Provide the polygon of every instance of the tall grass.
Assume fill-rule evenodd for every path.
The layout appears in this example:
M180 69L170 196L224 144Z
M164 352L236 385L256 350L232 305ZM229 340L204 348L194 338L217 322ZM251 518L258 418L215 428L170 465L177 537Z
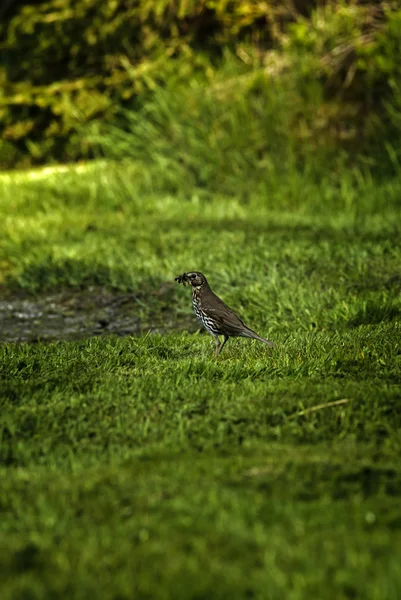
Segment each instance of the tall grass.
M188 193L195 187L208 193L241 194L246 201L252 193L271 194L285 186L286 180L297 177L300 190L308 182L339 183L347 171L358 182L372 177L400 175L398 143L400 138L399 115L399 88L394 81L392 102L388 101L379 120L357 134L353 104L341 106L341 89L331 101L326 99L327 91L319 70L313 75L313 61L306 48L299 48L300 59L293 59L297 49L292 48L288 55L270 52L263 61L252 57L251 64L245 65L228 52L209 77L194 74L186 81L174 79L161 85L152 82L152 91L140 105L131 105L119 110L114 122L94 126L89 129L88 138L102 156L119 160L135 160L142 165L154 190ZM308 65L308 77L297 76L296 68ZM371 138L372 126L376 133L373 145Z
M215 193L243 194L245 198L255 192L267 193L278 188L278 183L298 172L308 179L338 175L347 158L333 146L329 139L312 138L308 132L308 121L315 118L319 100L319 92L305 101L293 78L284 71L271 77L266 68L256 66L252 69L241 67L238 60L227 57L210 81L200 77L191 79L186 84L180 83L154 87L152 94L140 108L127 108L120 111L119 118L113 123L91 133L92 142L97 143L105 157L116 159L133 159L143 164L157 189L187 192L195 187Z

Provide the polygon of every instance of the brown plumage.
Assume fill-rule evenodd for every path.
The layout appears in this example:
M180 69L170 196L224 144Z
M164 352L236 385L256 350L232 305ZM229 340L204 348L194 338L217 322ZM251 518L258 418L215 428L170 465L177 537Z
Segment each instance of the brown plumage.
M199 272L187 272L175 278L178 283L189 284L192 288L192 301L195 314L204 327L214 336L216 345L216 356L221 352L225 344L230 337L245 337L255 339L273 347L274 344L268 340L262 337L245 325L235 312L230 309L211 289L205 276ZM219 338L220 335L224 336L222 343Z

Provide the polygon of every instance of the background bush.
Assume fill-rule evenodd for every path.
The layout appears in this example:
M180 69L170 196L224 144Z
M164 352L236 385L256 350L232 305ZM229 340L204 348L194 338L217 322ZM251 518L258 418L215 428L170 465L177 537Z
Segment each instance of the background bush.
M152 157L152 161L170 160L167 148L173 121L179 119L173 139L179 150L174 157L174 168L190 169L195 182L202 184L218 173L205 156L207 144L211 144L211 158L221 169L232 160L250 162L255 169L268 169L273 142L275 156L290 155L292 160L305 162L305 156L328 157L336 164L346 158L358 166L397 170L400 157L401 105L401 10L396 2L276 2L209 0L141 0L51 0L9 4L0 31L0 120L1 124L0 163L3 168L55 161L70 161L94 156L98 150L114 146L116 131L130 132L130 156ZM208 140L193 120L196 116L212 130ZM154 145L162 132L160 144Z

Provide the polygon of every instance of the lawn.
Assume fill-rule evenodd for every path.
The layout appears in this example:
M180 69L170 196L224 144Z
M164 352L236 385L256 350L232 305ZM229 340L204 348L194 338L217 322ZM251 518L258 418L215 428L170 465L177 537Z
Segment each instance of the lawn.
M318 181L296 174L253 192L249 181L233 197L195 190L190 194L165 194L133 165L102 163L87 169L33 176L29 173L0 176L0 313L4 321L0 351L0 596L2 600L83 599L243 599L279 600L330 599L398 600L401 596L401 233L399 180L376 182L348 173ZM78 335L72 340L59 324L51 336L40 329L45 310L34 315L36 332L30 343L7 340L8 320L19 319L22 340L30 317L16 312L15 303L52 301L52 314L68 314L53 298L59 293L89 295L95 311L106 292L115 299L128 297L139 335L111 335L113 312L96 336ZM174 283L174 277L188 269L205 272L213 289L255 330L277 344L271 349L249 339L230 339L219 358L213 358L214 340L198 329L191 307L190 290Z

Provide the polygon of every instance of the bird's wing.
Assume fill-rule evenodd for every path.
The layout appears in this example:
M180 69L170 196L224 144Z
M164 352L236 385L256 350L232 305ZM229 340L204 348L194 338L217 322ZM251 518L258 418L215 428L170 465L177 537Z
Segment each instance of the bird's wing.
M223 330L230 336L237 336L241 333L248 329L239 317L221 301L216 308L212 307L208 308L208 312L210 316L220 327Z

